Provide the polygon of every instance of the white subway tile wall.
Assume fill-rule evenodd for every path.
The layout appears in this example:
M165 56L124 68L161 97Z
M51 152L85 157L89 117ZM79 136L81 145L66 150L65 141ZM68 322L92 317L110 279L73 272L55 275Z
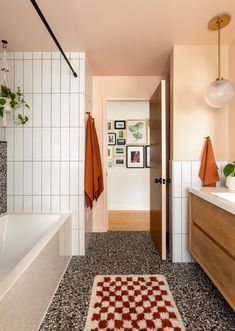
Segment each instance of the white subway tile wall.
M10 83L12 88L21 87L30 106L31 110L27 112L29 116L29 121L24 127L15 125L12 120L12 114L8 114L8 124L7 128L0 127L0 137L8 142L8 212L15 212L72 212L72 224L73 254L84 254L89 236L91 225L86 226L84 208L84 162L85 128L85 111L92 111L92 92L91 77L84 53L67 53L75 70L78 74L78 78L74 78L60 53L29 53L18 53L9 53Z
M188 187L201 187L202 183L198 175L200 167L200 161L180 161L170 161L169 169L171 174L172 182L170 193L170 227L171 231L170 236L170 254L173 262L194 262L193 258L190 254L188 248L188 190L187 192ZM224 167L229 161L217 161L218 169L221 180L217 183L217 187L225 186L225 179L222 171Z

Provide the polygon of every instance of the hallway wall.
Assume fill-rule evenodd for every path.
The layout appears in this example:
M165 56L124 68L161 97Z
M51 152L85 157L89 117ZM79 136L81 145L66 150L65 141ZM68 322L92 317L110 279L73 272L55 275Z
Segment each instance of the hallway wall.
M156 76L93 76L93 114L95 119L102 157L104 175L106 172L106 165L104 161L106 158L106 124L107 120L106 113L106 102L109 100L149 100L159 83L164 77ZM98 201L94 204L93 215L93 231L98 232L102 232L107 230L107 193L106 178L104 177L104 191Z

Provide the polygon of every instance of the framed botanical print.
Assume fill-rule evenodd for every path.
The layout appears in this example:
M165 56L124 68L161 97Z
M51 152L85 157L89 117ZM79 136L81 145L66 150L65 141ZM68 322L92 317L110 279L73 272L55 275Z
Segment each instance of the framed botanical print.
M127 168L144 168L144 146L127 146L126 149L126 164Z
M117 156L124 156L125 154L125 147L117 146L115 146L114 149L114 155Z
M116 145L116 133L110 132L108 132L108 145Z
M118 120L114 121L114 128L119 130L120 128L121 130L125 129L126 125L126 122L123 120Z
M120 139L125 139L126 137L126 130L118 130L116 131L117 135L117 138Z
M114 165L117 166L125 166L126 162L125 157L115 157L114 160Z
M117 145L125 145L126 143L126 139L117 139Z
M128 120L127 123L127 144L139 144L143 145L147 143L147 135L146 124L146 120Z
M114 129L113 125L113 121L108 121L107 124L107 131L112 131Z
M112 159L113 157L113 146L108 146L107 151L107 157L108 159Z

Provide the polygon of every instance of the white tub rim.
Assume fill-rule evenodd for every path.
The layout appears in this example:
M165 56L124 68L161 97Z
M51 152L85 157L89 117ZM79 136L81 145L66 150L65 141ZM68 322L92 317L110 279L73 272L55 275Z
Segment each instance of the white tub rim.
M0 281L0 301L2 299L21 276L48 243L50 240L59 229L72 214L70 213L29 213L31 212L25 213L18 212L14 213L8 212L0 215L0 218L4 216L12 215L16 216L17 215L29 215L36 216L34 215L45 216L56 216L60 217L56 223L51 226L48 230L35 244L13 269L12 269L2 281Z

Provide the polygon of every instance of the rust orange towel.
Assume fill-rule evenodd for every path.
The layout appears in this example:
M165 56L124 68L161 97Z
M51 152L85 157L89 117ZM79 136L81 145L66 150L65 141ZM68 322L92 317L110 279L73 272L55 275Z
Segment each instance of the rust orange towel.
M211 141L209 137L206 140L203 151L201 162L200 170L199 172L199 176L203 182L204 187L205 186L216 186L216 182L220 180L220 178L218 174L218 168L216 164L214 155Z
M101 162L99 146L94 121L90 115L87 120L86 137L85 162L85 194L86 206L92 208L94 199L98 199L103 190L103 181L102 166Z

